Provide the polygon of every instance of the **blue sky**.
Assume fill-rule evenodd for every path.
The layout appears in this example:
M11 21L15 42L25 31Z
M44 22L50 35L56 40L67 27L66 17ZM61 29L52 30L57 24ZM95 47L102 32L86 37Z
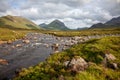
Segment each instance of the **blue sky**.
M37 24L45 23L49 23L55 19L58 19L64 22L66 26L73 29L76 28L89 27L94 24L99 22L103 22L103 23L113 18L114 17L120 16L120 0L0 0L0 5L3 7L0 7L0 16L10 15L17 16L21 16L31 20Z

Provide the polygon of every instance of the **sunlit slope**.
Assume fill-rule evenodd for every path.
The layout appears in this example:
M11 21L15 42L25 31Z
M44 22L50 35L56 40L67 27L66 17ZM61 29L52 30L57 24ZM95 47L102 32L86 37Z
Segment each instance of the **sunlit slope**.
M10 15L6 16L0 17L0 27L13 28L27 29L39 29L41 28L36 25L36 24L29 20L19 16L11 16Z

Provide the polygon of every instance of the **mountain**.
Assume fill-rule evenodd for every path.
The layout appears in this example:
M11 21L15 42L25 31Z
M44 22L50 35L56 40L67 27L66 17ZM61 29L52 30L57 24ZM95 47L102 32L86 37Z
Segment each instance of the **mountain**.
M88 29L88 27L84 27L82 28L78 28L75 30L84 30Z
M103 24L104 23L99 23L95 24L90 27L91 29L96 28L120 28L120 17L116 17L118 18L113 18L105 23Z
M118 18L114 18L104 24L108 25L113 25L120 26L120 17L116 17Z
M19 16L14 16L9 15L1 17L0 18L0 27L13 28L26 29L40 29L40 27L36 25L36 24L29 20Z
M101 23L96 23L98 24L94 24L89 28L104 28L105 26L105 24Z
M41 25L44 29L49 30L68 30L70 29L66 27L64 23L58 20L55 20L53 21L47 25L45 24L40 24L40 27Z
M39 26L43 28L47 27L47 24L43 23L39 25Z

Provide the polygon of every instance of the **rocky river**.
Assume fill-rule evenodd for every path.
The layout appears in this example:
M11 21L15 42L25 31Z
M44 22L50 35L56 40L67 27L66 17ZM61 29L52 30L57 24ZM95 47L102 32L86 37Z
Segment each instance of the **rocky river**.
M51 54L70 48L72 45L87 41L88 40L92 38L99 38L109 36L120 36L119 34L113 35L106 35L100 36L98 35L94 36L78 37L79 36L73 37L57 37L52 35L39 33L29 33L22 39L20 39L13 42L9 42L2 44L0 44L0 80L5 79L3 80L8 80L12 79L15 75L16 74L16 70L20 70L22 68L28 68L29 66L33 66L38 64L40 62L45 61L46 58L50 56L50 54Z

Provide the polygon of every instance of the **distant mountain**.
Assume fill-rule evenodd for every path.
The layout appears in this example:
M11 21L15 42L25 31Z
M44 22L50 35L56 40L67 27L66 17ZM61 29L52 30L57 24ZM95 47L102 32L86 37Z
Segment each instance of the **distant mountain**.
M47 24L43 23L39 25L39 26L43 28L47 27Z
M68 30L70 29L66 27L64 23L58 20L55 20L53 21L47 25L44 23L39 25L41 26L41 27L47 30Z
M105 23L103 24L104 23L99 23L95 24L90 27L91 29L96 28L120 28L120 17L116 17L118 18L113 18Z
M84 30L88 29L88 27L85 27L81 28L77 28L77 30Z
M0 27L13 28L26 29L40 29L40 27L31 21L22 17L18 16L13 16L10 15L6 16L0 17Z
M104 28L105 26L106 25L102 23L98 23L93 25L89 28Z

